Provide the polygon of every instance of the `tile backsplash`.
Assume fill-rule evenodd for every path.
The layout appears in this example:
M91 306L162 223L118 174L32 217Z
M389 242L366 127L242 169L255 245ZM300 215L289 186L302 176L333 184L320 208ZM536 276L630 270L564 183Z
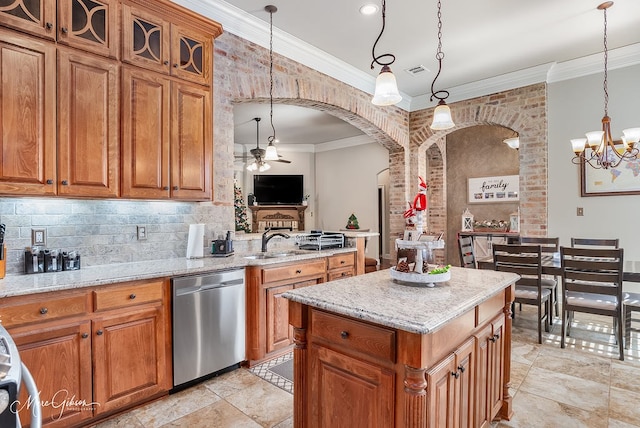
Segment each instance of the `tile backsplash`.
M33 229L46 231L46 248L66 251L75 250L82 256L82 267L95 265L181 257L185 257L189 223L205 223L205 255L212 239L234 228L234 206L215 205L210 202L83 200L56 198L0 198L0 223L6 224L7 274L20 274L24 272L24 249L32 244L31 238ZM145 226L147 239L137 240L137 226Z

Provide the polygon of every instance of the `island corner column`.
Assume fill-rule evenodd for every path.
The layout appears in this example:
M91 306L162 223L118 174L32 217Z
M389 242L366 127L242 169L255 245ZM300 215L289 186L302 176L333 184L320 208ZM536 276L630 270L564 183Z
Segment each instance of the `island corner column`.
M505 289L505 305L503 311L505 315L505 342L504 357L503 380L503 404L499 414L502 419L511 420L514 413L512 399L509 392L511 384L510 380L512 345L512 309L515 298L515 284L513 284Z
M305 376L308 354L307 342L308 312L305 305L289 300L289 323L293 327L294 355L294 377L293 381L294 395L294 407L293 418L294 428L302 428L307 426L306 408L307 398L307 376Z

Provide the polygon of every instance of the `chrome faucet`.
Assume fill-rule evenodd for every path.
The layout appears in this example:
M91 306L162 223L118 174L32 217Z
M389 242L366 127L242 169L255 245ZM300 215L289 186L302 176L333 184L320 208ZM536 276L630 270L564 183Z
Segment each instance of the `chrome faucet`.
M274 237L276 236L280 236L286 238L290 238L290 235L284 233L278 232L272 234L268 236L267 235L271 230L271 228L267 228L263 234L262 235L262 242L261 251L266 253L267 249L267 245L270 240Z

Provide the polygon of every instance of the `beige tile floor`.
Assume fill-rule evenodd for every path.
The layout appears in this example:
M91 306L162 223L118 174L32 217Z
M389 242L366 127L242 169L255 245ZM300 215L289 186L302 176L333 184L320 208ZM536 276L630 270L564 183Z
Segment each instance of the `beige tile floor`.
M632 347L625 352L625 362L617 360L617 347L611 334L611 318L578 314L566 349L560 349L560 326L557 320L551 332L544 334L542 346L536 343L535 308L523 306L523 312L517 312L513 325L511 392L513 397L514 416L512 420L492 423L493 428L514 427L554 428L559 427L617 428L640 427L640 338L637 333L632 333ZM208 428L225 427L292 427L293 400L290 394L270 384L244 369L238 369L100 424L96 428L128 427L204 427Z

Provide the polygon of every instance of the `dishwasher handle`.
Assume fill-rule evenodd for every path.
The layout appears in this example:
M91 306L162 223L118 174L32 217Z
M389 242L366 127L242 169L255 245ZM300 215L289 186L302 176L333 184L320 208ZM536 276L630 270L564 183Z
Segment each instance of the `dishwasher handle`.
M190 286L180 288L178 287L174 290L174 294L176 297L217 289L241 285L244 285L244 279L234 279L236 280L224 281L213 284L206 284L195 286L188 287Z

